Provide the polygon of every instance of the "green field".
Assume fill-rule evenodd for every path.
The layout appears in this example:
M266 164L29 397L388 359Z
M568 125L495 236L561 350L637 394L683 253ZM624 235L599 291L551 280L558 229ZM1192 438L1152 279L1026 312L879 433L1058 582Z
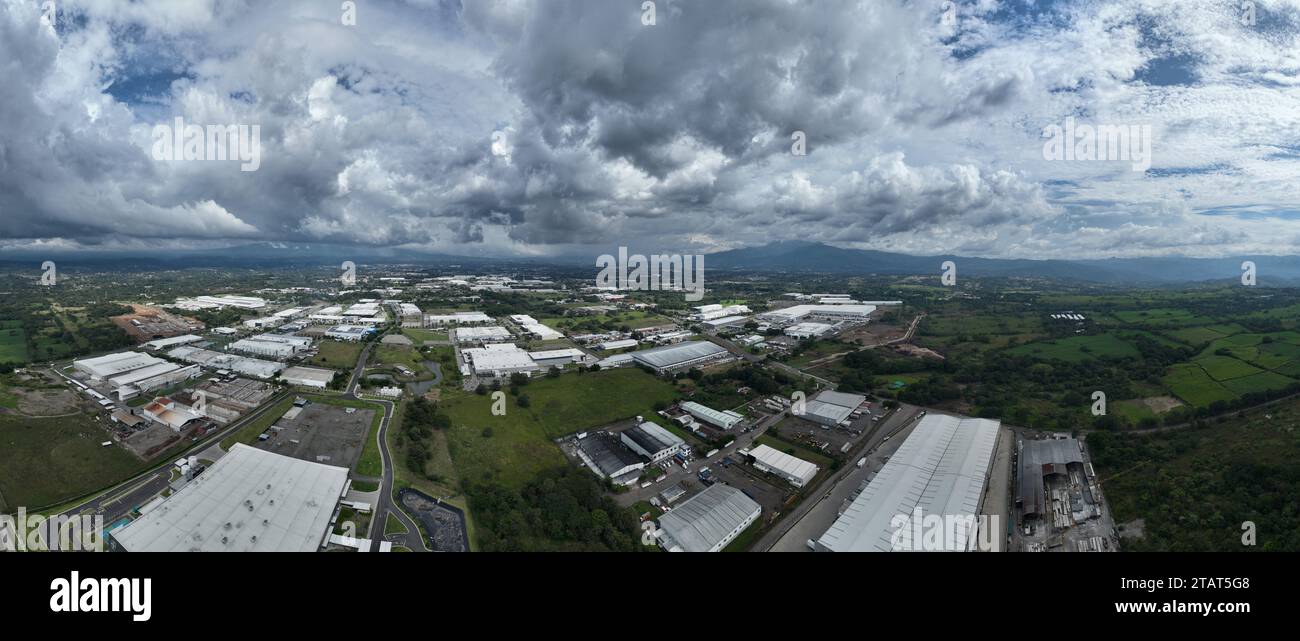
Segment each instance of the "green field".
M0 415L0 512L11 511L22 505L30 509L56 504L124 479L144 468L145 464L118 446L104 447L100 444L111 439L108 432L89 416L83 415L46 419Z
M372 353L369 365L378 366L392 366L401 365L414 373L412 377L401 376L403 380L414 379L430 379L432 375L423 363L425 358L420 351L410 346L392 345L379 345Z
M319 343L318 354L311 359L311 364L342 370L351 370L356 364L363 347L360 343L352 343L326 340Z
M26 334L17 321L0 321L0 363L8 363L21 364L28 362L28 355L26 341Z
M1185 402L1195 407L1207 407L1215 401L1229 401L1237 396L1212 378L1199 365L1192 363L1181 363L1171 366L1162 381L1173 393Z
M449 335L447 331L412 328L401 329L401 333L414 341L418 345L425 341L445 341L449 340Z
M254 420L246 424L233 434L222 440L219 446L224 450L229 451L236 442L251 445L256 441L258 436L274 424L292 407L295 397L291 395L283 399L272 408Z
M1113 333L1105 333L1091 336L1077 336L1068 338L1030 343L1006 350L1011 354L1036 357L1042 359L1075 362L1098 358L1121 358L1136 357L1140 355L1136 348Z
M1183 327L1197 325L1205 325L1214 323L1214 319L1196 315L1186 309L1170 308L1168 309L1153 309L1118 311L1111 313L1114 317L1127 324L1147 325L1158 327Z
M1260 373L1262 370L1240 360L1228 356L1210 355L1195 359L1194 364L1199 365L1213 379L1219 382Z
M514 396L506 395L506 416L494 416L491 411L493 397L460 392L447 393L439 406L451 417L453 426L448 435L450 454L462 479L477 481L493 478L508 486L519 487L533 478L539 470L566 464L553 439L639 415L653 415L655 401L671 402L674 397L674 386L634 368L580 374L568 373L556 378L535 378L520 390L531 398L531 407L517 407Z

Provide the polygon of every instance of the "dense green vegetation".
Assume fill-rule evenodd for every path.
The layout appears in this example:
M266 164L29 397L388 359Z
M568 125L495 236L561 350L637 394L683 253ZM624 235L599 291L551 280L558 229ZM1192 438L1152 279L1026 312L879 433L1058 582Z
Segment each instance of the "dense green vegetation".
M1118 524L1142 518L1144 537L1124 540L1124 549L1185 551L1300 550L1300 504L1295 500L1300 488L1300 403L1292 401L1267 409L1197 424L1193 428L1147 435L1097 432L1088 437L1088 444L1108 501ZM1249 521L1257 525L1258 547L1250 548L1241 545L1242 523Z
M632 551L655 549L641 544L638 518L633 508L619 508L605 493L605 486L585 469L563 466L542 471L520 488L513 489L498 483L468 483L469 502L479 526L479 546L484 551Z

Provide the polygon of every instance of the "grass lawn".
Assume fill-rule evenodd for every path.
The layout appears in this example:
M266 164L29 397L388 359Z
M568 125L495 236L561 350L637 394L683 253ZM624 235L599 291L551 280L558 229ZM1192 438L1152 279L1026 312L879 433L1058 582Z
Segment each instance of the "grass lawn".
M389 345L379 345L372 353L372 357L369 362L369 366L403 366L414 373L412 377L398 376L404 380L417 379L431 379L432 375L423 363L426 359L418 350L411 346Z
M445 341L449 340L449 331L412 328L401 329L401 333L412 339L418 345L425 341Z
M385 535L394 534L404 534L408 532L408 528L398 519L391 513L387 515L387 517L384 532Z
M118 446L104 447L100 444L110 439L109 434L88 415L55 418L37 418L0 416L0 511L11 511L21 506L33 509L64 501L122 480L140 471L147 465Z
M363 347L360 343L351 343L338 341L326 340L318 343L318 354L311 359L310 364L342 370L351 370L356 364Z
M584 373L567 373L557 378L535 378L520 391L531 398L531 407L517 407L514 397L508 395L506 416L494 416L491 411L492 398L458 391L446 393L441 406L453 421L448 435L450 453L461 478L476 481L493 478L509 486L520 487L542 470L566 463L553 439L637 415L650 416L656 401L672 402L674 386L634 368Z

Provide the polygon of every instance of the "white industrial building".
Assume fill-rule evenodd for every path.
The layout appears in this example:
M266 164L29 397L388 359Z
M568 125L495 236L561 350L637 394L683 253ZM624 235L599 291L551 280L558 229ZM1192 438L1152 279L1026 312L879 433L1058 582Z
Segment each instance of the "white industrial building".
M835 329L832 325L823 323L809 322L801 322L786 328L782 331L786 335L798 339L816 338L824 335Z
M597 348L603 351L617 350L635 347L640 343L634 339L621 339L619 340L606 341L597 345Z
M856 305L846 304L840 304L816 305L804 304L766 312L757 316L761 320L783 327L807 321L823 320L832 322L849 321L865 321L877 306L865 304Z
M671 345L657 347L632 353L635 362L649 367L660 374L701 366L710 363L730 359L731 355L727 350L713 343L705 341L689 341Z
M563 334L554 329L539 322L530 316L524 315L512 315L510 318L526 333L536 338L543 340L553 340L563 338Z
M819 469L817 465L790 455L765 445L760 445L750 450L749 455L755 459L754 466L761 471L772 473L785 479L797 487L802 487L814 478Z
M906 440L866 487L814 545L820 551L881 551L922 549L924 542L902 534L915 531L921 524L913 522L915 516L936 516L947 519L968 519L967 526L956 528L954 540L945 540L943 549L958 551L974 549L983 497L998 440L1000 421L930 414L920 421ZM990 532L987 536L1000 537L1001 532Z
M266 317L262 318L246 320L242 323L245 327L255 329L272 329L278 327L285 322L284 319L273 317Z
M360 302L349 307L341 314L345 316L362 317L372 317L382 313L378 302Z
M529 357L539 366L543 368L556 367L563 367L570 364L583 364L594 359L581 350L574 348L537 351L528 352Z
M668 430L652 422L643 422L620 433L620 439L631 450L649 459L653 463L657 463L678 453L686 445L683 440Z
M527 352L508 342L499 344L489 344L479 348L469 348L461 350L461 354L471 372L480 377L503 378L515 373L529 374L540 369Z
M228 370L257 378L268 379L272 378L286 366L282 363L241 356L188 346L180 346L167 353L169 357L187 362L194 363L206 368L217 370Z
M426 326L461 325L486 324L494 322L494 319L482 312L472 311L470 312L457 312L450 314L425 314L424 321Z
M279 359L286 358L293 355L296 351L295 347L291 344L250 339L244 339L233 342L228 346L230 350Z
M369 335L374 332L373 328L364 327L356 325L338 325L326 331L323 335L328 338L350 342L357 342L362 340Z
M866 396L826 390L806 402L801 417L827 427L848 426L852 413L862 408L866 401Z
M693 320L702 321L709 321L734 316L742 316L752 312L746 305L737 305L725 306L718 304L712 304L695 307L696 312L690 316Z
M336 374L334 370L299 366L287 368L281 372L280 377L286 384L318 388L322 389L326 388Z
M743 325L751 319L747 316L731 315L702 321L702 324L707 328L716 330L724 327L739 326Z
M453 330L453 334L456 342L463 343L505 341L509 341L512 337L508 330L499 326L489 326L487 327L460 327Z
M161 359L144 353L127 351L93 358L73 360L73 365L75 369L87 375L93 380L99 381L125 373L167 362Z
M198 377L201 373L201 369L198 365L182 366L169 362L164 362L157 365L133 371L110 379L115 388L113 392L121 402L135 398L144 393L172 386L183 381Z
M189 334L153 340L142 344L145 348L153 350L160 350L169 347L197 342L203 340L200 336Z
M722 550L742 532L758 519L761 513L761 506L738 489L719 483L710 486L660 517L657 533L659 544L668 552L717 552Z
M166 425L174 431L179 431L191 421L202 419L201 415L180 407L171 399L166 397L160 397L154 399L139 410L142 416Z
M112 532L110 536L116 544L128 551L153 552L310 552L319 550L324 546L338 511L338 506L349 485L348 469L288 457L237 443L232 449L209 468L138 519Z
M720 411L692 401L687 401L680 404L681 409L697 419L715 426L723 430L729 430L744 420L744 416L730 410Z

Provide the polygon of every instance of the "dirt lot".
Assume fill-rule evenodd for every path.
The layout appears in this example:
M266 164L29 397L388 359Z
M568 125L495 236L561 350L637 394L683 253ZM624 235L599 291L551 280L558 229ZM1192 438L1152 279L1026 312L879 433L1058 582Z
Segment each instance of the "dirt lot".
M132 304L133 313L115 317L110 319L138 342L145 342L159 338L176 336L204 329L204 324L194 319L173 314L159 308ZM139 321L139 326L131 321Z
M69 389L37 389L13 388L11 391L18 400L17 407L18 411L29 416L57 416L71 414L81 410L82 397Z
M362 452L365 438L369 431L374 417L374 410L360 409L348 413L349 408L319 403L310 403L292 418L293 409L274 425L282 428L278 432L273 428L268 432L272 435L268 440L254 442L254 446L294 458L336 466L354 468Z

